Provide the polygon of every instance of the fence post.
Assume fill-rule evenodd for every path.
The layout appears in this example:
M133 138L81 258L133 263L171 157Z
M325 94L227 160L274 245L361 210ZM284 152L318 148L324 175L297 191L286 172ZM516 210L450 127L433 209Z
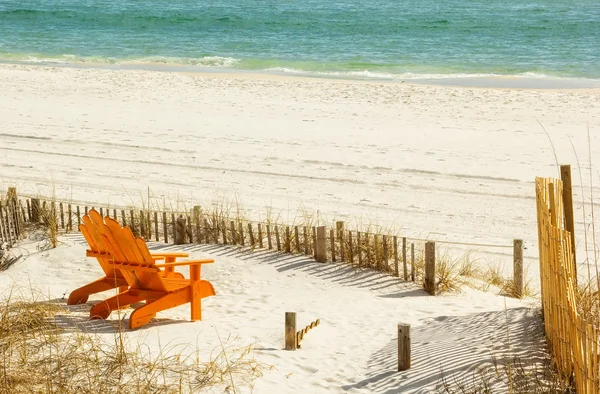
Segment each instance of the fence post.
M398 324L398 371L404 371L409 369L411 365L411 351L410 344L411 346L410 336L410 324Z
M393 243L394 263L394 271L396 276L398 277L400 276L399 272L399 268L398 249L398 243L397 236L394 236L393 239Z
M12 220L14 220L13 226L15 230L15 234L16 238L20 237L22 223L20 223L18 211L18 198L17 191L16 187L9 187L7 193L7 204L9 208L12 208Z
M275 225L275 233L276 239L277 251L281 251L281 244L279 230L279 225Z
M514 252L513 250L514 272L514 286L515 294L517 298L522 298L524 290L524 282L523 259L523 240L515 239L513 242Z
M414 282L415 282L415 258L414 245L415 244L411 243L411 281Z
M332 262L336 262L335 247L335 232L332 228L330 231L330 240L331 256L331 260Z
M27 212L28 216L28 221L31 222L32 220L31 207L30 203L30 199L26 199Z
M73 214L72 209L72 205L70 204L68 204L68 230L71 231L73 230L73 225L72 216ZM116 219L116 214L115 217Z
M272 244L271 233L270 224L268 224L266 225L267 235L267 239L268 249L271 250L272 250Z
M317 227L316 246L316 261L324 263L327 261L327 250L326 241L327 243L326 234L326 227L324 226Z
M163 212L162 215L163 232L164 240L165 243L168 243L168 229L167 216L166 212Z
M314 257L314 259L318 261L317 258L317 231L315 226L313 226L311 236L312 234L312 253Z
M193 209L195 226L196 228L196 243L199 244L201 243L201 223L200 219L202 215L201 212L201 207L199 206L194 206Z
M571 165L561 165L560 167L561 179L563 183L563 207L565 224L564 222L565 230L570 231L572 247L573 263L572 269L574 273L575 287L577 284L577 272L576 255L575 234L572 190Z
M424 288L430 295L435 295L436 291L435 278L435 242L426 242L425 247L425 275Z
M3 210L3 206L1 200L0 202L0 244L1 246L4 242L8 242L4 239L7 238L4 228Z
M250 242L252 250L256 249L255 248L255 240L253 231L251 222L249 222L248 225L248 231L250 239Z
M181 245L185 243L186 237L186 218L182 215L180 215L176 222L176 230L174 236L175 237L174 244L177 245Z
M31 221L35 223L39 223L40 221L40 214L41 210L40 199L35 198L31 198Z
M337 221L336 223L337 237L339 245L339 249L340 261L344 262L346 260L345 257L344 237L345 227L345 222L343 221Z
M307 256L309 253L309 244L308 235L308 231L306 226L304 226L303 229L303 234L304 248L304 252Z
M139 215L140 223L140 235L143 239L147 240L148 238L146 232L145 215L143 210L140 210ZM102 214L100 215L104 217Z
M406 237L402 237L402 249L403 267L404 281L408 281L408 277L407 260L407 250Z
M297 350L296 323L296 312L285 312L285 350Z

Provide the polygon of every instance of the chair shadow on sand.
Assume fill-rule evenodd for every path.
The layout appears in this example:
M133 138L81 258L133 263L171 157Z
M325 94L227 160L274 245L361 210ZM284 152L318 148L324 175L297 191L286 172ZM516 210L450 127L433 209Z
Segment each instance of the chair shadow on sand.
M115 311L112 319L100 319L90 320L89 316L90 308L96 303L102 301L96 300L76 305L67 305L64 297L45 301L50 304L57 305L65 309L65 313L57 313L53 318L53 322L62 332L81 332L95 334L112 334L127 331L132 331L128 328L127 321L133 309L127 308L120 311L120 319L116 318L117 314ZM137 331L149 329L153 327L189 322L189 321L155 317L150 323L133 331ZM140 305L136 304L132 307L136 307Z

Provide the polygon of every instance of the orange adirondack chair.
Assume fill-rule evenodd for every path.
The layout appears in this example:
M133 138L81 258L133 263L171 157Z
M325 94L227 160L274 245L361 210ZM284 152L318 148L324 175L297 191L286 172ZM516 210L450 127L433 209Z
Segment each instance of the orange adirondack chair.
M96 257L101 267L104 272L105 276L81 287L71 292L68 299L67 304L72 305L79 304L87 302L89 295L94 294L115 288L119 288L119 292L127 291L128 285L126 279L119 270L115 270L110 263L112 258L109 247L99 231L98 225L104 225L102 217L96 210L92 209L88 214L83 217L83 223L79 227L90 248L86 251L86 256L91 257ZM174 252L176 253L169 253L153 254L152 258L156 260L165 260L166 263L174 263L178 257L187 257L190 255L186 253ZM174 272L173 268L167 268L164 272L165 276L175 275L183 279L183 275Z
M107 318L111 312L123 306L142 301L147 302L133 311L130 317L129 324L130 329L138 328L146 324L160 311L191 302L191 321L201 320L201 299L215 294L212 284L205 280L200 280L201 266L207 263L213 263L214 259L192 260L160 264L156 264L150 253L144 240L140 238L136 238L128 227L122 228L116 220L106 217L104 226L99 226L102 235L110 249L114 260L109 261L113 268L119 270L129 285L129 289L94 305L90 311L90 319ZM173 269L178 266L190 266L190 279L183 279L172 276L166 276L161 274L160 268Z

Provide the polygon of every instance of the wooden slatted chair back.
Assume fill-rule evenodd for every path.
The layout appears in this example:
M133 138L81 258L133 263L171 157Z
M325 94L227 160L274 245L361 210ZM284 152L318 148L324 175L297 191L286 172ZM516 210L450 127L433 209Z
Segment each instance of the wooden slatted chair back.
M105 257L98 257L98 261L106 276L120 276L119 271L115 272L114 267L109 263L110 257L110 249L106 243L106 241L98 231L98 227L96 222L92 221L91 217L86 214L83 218L83 222L79 228L90 248L92 252L105 255ZM93 209L90 213L94 213Z
M163 292L168 291L164 285L160 274L160 270L156 265L150 253L144 253L138 246L134 235L128 227L122 228L116 220L106 217L104 227L103 234L114 251L115 255L120 261L115 261L115 267L119 269L125 277L130 287L137 289L152 290Z

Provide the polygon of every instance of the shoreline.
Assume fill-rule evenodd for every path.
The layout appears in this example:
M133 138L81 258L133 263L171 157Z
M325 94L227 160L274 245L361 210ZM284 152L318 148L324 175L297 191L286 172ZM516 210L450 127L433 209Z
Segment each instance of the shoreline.
M399 75L391 78L361 76L355 75L302 72L288 72L273 70L251 70L217 67L174 65L155 63L126 63L114 64L92 63L78 63L7 61L0 61L0 68L9 65L36 68L57 68L92 69L118 71L141 71L175 73L202 77L217 78L230 78L248 80L325 81L329 83L349 83L422 85L442 87L508 90L591 92L600 91L600 79L593 79L569 77L563 77L508 75L485 75L477 74L453 75L426 75L422 77L414 76L403 78Z

